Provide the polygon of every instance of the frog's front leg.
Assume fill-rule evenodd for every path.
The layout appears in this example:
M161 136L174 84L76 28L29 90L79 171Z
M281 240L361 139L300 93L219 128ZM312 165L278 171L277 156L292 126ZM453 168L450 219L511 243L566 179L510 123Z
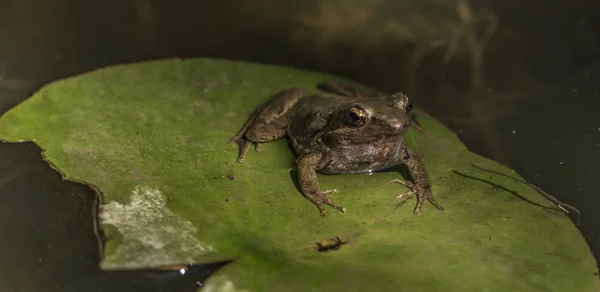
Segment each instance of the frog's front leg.
M234 136L228 140L229 143L234 142L238 143L239 147L239 153L238 162L243 162L248 150L253 143L257 152L260 152L260 143L272 141L279 139L285 136L291 113L294 106L302 97L304 93L304 89L300 88L293 88L280 92L260 107L251 115L237 135Z
M336 209L346 213L346 209L343 207L337 204L327 197L327 194L339 192L337 189L329 190L321 190L319 186L316 170L318 169L324 154L317 152L312 152L301 156L297 159L297 164L299 175L299 183L302 193L315 204L319 210L321 216L325 216L326 214L323 204L326 204Z
M427 200L440 210L444 210L444 208L434 199L432 195L430 178L423 162L419 155L411 150L405 145L403 145L403 150L402 157L403 163L407 165L414 183L405 182L397 179L392 182L398 183L410 188L410 191L397 196L397 199L401 199L401 203L414 195L417 195L417 204L414 210L414 214L419 214L422 208L424 201Z

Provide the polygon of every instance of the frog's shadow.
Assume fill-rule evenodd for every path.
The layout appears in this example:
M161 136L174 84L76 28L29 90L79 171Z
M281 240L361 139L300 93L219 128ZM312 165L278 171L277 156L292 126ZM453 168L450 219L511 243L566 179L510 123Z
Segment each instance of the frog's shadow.
M397 165L392 167L378 171L374 172L374 175L377 175L377 173L390 172L392 172L399 173L402 179L403 178L406 180L411 180L412 182L412 178L408 169L405 165ZM290 172L290 177L298 191L303 194L299 184L298 171L295 169L291 169ZM319 173L319 174L324 175L332 175L330 176L339 175L345 175L349 176L354 175L362 175L360 174L323 174ZM367 175L366 172L365 174L361 174L363 175Z

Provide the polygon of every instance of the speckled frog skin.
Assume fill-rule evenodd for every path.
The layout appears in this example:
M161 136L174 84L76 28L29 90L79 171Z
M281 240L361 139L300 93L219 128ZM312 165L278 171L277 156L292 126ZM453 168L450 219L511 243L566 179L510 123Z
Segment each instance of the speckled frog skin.
M250 146L254 145L257 152L260 152L260 143L272 141L288 136L298 156L297 161L300 188L304 195L317 206L322 217L326 214L324 203L345 213L346 209L328 198L328 194L339 190L320 190L317 173L334 174L370 173L402 164L407 165L413 179L413 183L396 180L392 181L409 187L410 191L395 197L402 202L414 195L417 195L417 204L414 210L415 215L419 213L425 200L430 201L439 211L444 209L432 196L430 180L426 169L419 155L405 145L403 138L412 121L410 113L412 106L410 98L402 93L387 95L358 89L338 81L331 81L324 84L326 88L336 94L318 94L306 97L302 88L287 89L279 93L256 110L250 117L236 136L232 137L229 141L238 143L240 149L238 162L243 162Z

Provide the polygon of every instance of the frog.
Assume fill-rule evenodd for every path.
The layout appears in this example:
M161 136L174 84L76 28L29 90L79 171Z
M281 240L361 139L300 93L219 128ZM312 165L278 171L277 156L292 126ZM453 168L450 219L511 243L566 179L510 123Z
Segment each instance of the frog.
M418 197L414 211L415 216L420 213L426 200L439 210L444 210L443 206L434 199L430 177L421 156L406 145L403 138L411 125L415 124L412 112L412 99L402 92L388 94L361 88L339 80L331 80L319 85L328 92L320 92L310 95L305 94L305 89L301 87L288 88L279 92L256 109L249 117L235 136L226 141L238 144L239 152L237 162L243 163L250 148L254 146L256 152L261 152L261 144L278 140L287 137L296 155L297 176L299 188L303 195L317 207L321 216L326 216L325 204L346 214L346 208L336 203L328 195L334 193L339 193L338 189L321 190L317 174L332 175L372 173L389 169L399 165L406 165L412 178L412 182L394 178L391 182L403 185L410 190L396 196L399 205L414 196ZM422 132L428 134L421 126Z

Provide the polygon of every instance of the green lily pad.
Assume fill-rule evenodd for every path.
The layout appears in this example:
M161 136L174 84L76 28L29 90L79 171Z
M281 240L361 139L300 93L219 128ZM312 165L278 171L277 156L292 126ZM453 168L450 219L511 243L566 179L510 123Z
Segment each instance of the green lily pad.
M447 210L439 211L427 202L420 215L413 215L414 200L397 207L394 197L407 189L389 181L403 176L395 171L364 175L318 175L323 189L338 188L340 192L329 196L349 210L346 215L330 208L326 217L320 217L315 206L302 196L294 184L295 157L285 140L264 144L262 153L250 152L243 164L236 163L238 147L225 141L237 132L251 112L260 104L282 89L299 86L315 93L315 84L334 78L329 75L281 67L211 59L171 59L111 67L51 83L0 118L0 138L10 141L32 140L46 150L45 155L67 178L92 184L102 191L104 200L100 216L108 240L100 267L107 270L130 269L232 258L238 259L218 272L203 285L206 290L279 291L585 291L596 292L600 289L595 261L583 238L565 215L544 207L551 205L530 187L471 168L472 163L509 174L508 168L472 153L443 125L423 113L420 122L434 137L430 139L412 129L407 134L407 142L423 156L432 177L434 196ZM315 243L336 237L348 242L329 252L317 252Z

